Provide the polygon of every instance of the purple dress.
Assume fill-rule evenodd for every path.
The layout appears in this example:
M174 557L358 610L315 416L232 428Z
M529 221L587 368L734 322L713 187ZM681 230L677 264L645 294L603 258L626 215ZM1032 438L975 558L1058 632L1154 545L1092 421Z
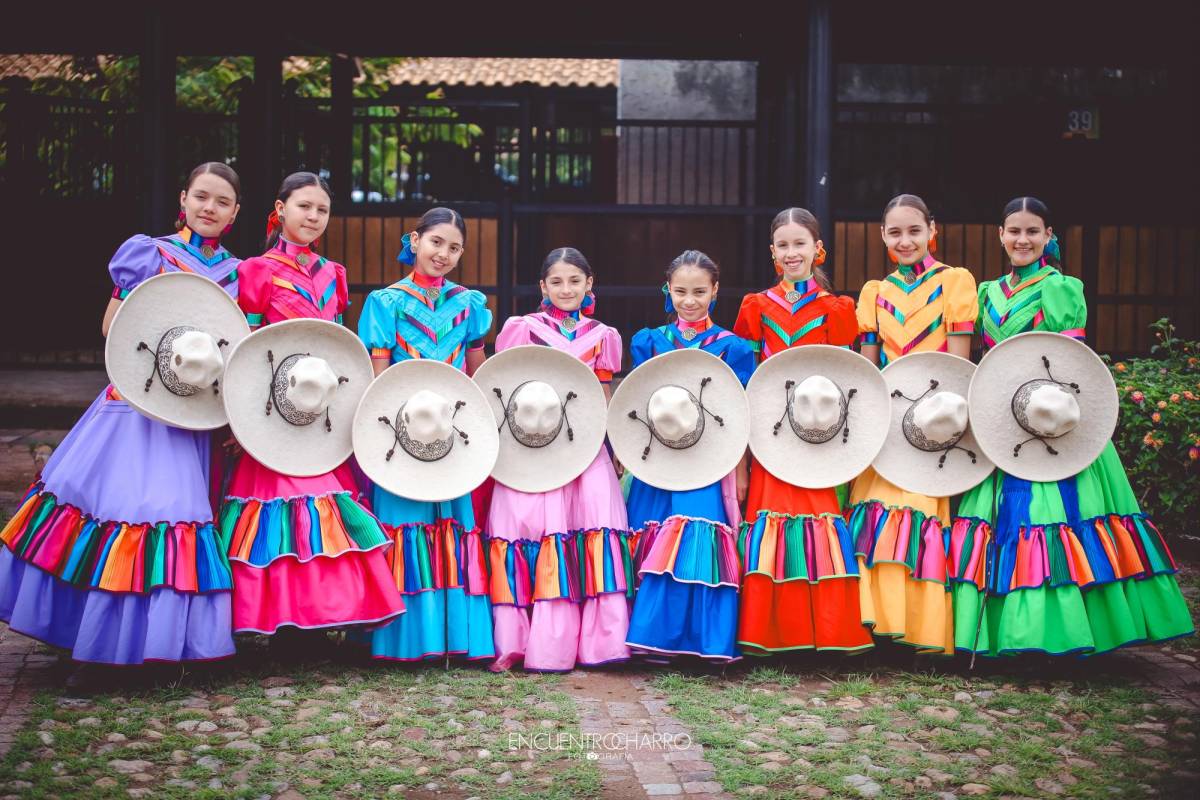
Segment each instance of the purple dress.
M124 402L110 385L102 392L55 451L17 513L0 534L0 617L15 631L65 649L78 661L128 665L152 661L176 662L222 658L235 653L231 630L231 572L213 522L208 486L210 434L174 428L141 415ZM112 297L122 299L143 281L161 272L186 271L210 277L236 298L238 260L212 240L204 240L185 229L178 234L155 239L140 234L124 242L108 265L115 287ZM203 246L214 247L207 258Z

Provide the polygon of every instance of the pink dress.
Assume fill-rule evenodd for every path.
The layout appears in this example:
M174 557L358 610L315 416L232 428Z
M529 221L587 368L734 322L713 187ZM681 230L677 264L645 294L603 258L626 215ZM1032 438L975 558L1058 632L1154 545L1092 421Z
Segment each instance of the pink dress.
M629 619L629 603L634 585L627 516L622 494L608 450L602 446L593 461L578 478L558 489L542 493L524 493L496 483L486 522L496 657L492 670L506 669L523 659L525 669L536 671L569 671L577 664L590 666L629 659L625 641ZM559 323L568 314L554 309L509 319L495 342L497 351L521 345L543 345L558 348L583 360L606 384L621 365L622 344L619 331L584 316L570 332Z
M396 586L385 553L391 543L377 518L360 504L357 481L348 461L326 474L295 478L271 470L244 453L232 472L220 516L220 529L233 570L233 630L272 634L285 625L309 629L386 622L404 612L404 604ZM310 249L283 241L262 256L241 262L239 302L252 328L298 317L340 322L349 297L344 266L320 257Z

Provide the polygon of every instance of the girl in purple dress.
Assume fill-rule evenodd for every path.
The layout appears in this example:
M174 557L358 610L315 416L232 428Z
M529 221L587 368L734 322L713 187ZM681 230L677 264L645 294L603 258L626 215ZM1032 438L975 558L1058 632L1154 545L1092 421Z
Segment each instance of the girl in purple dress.
M78 661L116 665L207 660L233 656L230 567L218 539L209 498L209 433L174 428L137 413L109 386L101 393L51 457L21 507L0 534L0 616L13 630L66 650ZM101 327L104 335L122 300L143 281L162 272L188 271L214 280L236 299L239 261L219 244L238 214L241 190L238 176L224 163L210 162L194 168L181 195L176 234L154 238L138 234L123 243L108 265L115 287Z

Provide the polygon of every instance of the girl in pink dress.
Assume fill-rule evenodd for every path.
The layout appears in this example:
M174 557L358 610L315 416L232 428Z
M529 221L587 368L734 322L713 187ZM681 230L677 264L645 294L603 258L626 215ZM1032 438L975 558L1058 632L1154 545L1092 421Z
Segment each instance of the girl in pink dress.
M232 473L220 517L220 529L233 570L233 631L271 634L290 629L311 629L384 623L403 613L404 605L392 577L385 550L391 543L376 517L359 504L357 480L348 460L327 474L296 478L269 469L244 452ZM241 288L238 299L252 329L289 319L314 318L340 323L349 298L345 267L320 256L313 248L328 224L330 205L329 187L314 173L300 172L285 178L268 225L267 253L247 260L239 267ZM291 643L302 644L305 638L292 636Z
M633 585L627 514L614 466L607 449L603 446L581 476L560 488L542 493L524 493L496 482L487 519L496 658L492 670L504 670L523 660L527 671L569 671L577 664L591 666L629 659L625 643ZM544 345L571 353L595 371L609 398L611 378L621 368L622 344L619 331L590 318L595 306L592 269L580 251L570 247L551 251L541 269L542 304L535 313L508 319L496 341L496 352L521 345ZM580 583L570 590L582 603L562 595L558 565L575 560L577 554L605 565L603 570L567 570L571 580Z

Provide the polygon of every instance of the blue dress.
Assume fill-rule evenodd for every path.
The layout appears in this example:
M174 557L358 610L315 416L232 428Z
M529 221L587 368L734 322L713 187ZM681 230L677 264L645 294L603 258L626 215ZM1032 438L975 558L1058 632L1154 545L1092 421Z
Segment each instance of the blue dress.
M484 546L469 494L449 501L432 503L409 500L373 486L371 495L374 514L384 523L395 542L389 554L407 610L398 619L370 634L372 655L377 659L413 661L453 654L475 659L494 658L491 605L489 599ZM411 277L369 294L359 321L359 336L374 358L388 358L392 363L415 358L437 359L464 370L467 350L480 347L494 320L482 293L444 279L435 299L430 298L426 288Z
M693 655L726 662L741 656L736 646L739 570L736 552L736 526L741 522L722 488L723 481L690 491L668 491L651 486L634 477L630 481L627 503L630 527L640 532L635 561L640 581L631 617L627 645L640 652L673 655ZM652 357L677 349L698 348L724 359L745 386L755 368L755 355L749 343L708 320L691 325L701 332L689 342L682 336L680 322L637 332L630 343L634 368Z

